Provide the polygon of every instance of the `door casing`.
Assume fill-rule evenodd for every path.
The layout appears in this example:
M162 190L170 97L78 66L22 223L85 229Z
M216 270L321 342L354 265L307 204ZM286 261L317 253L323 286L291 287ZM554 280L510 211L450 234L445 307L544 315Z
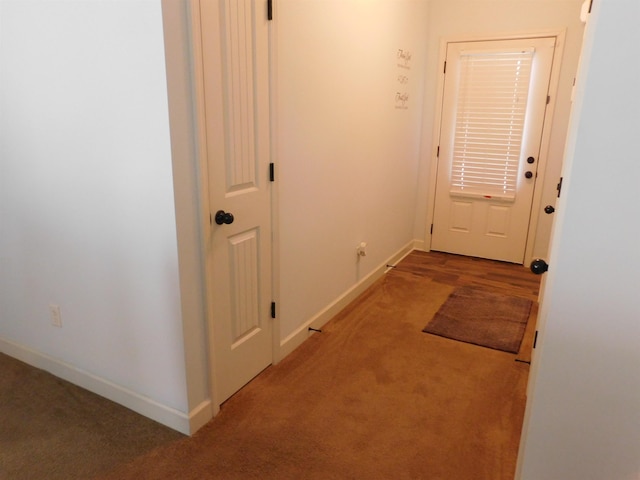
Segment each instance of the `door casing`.
M547 181L557 181L557 179L547 179L545 174L549 156L549 147L553 115L555 110L560 72L560 65L564 48L565 38L565 30L541 30L534 32L524 32L500 35L489 34L485 35L463 36L458 36L442 39L440 43L438 66L443 66L446 58L447 44L455 42L489 41L551 37L556 37L556 47L554 53L549 88L550 101L545 112L537 171L539 180L534 192L532 203L532 213L530 217L524 259L525 266L533 259L534 241L536 237L538 222L538 213L542 207L542 184ZM435 202L438 159L437 155L442 116L442 110L445 74L441 68L438 78L436 103L437 107L435 114L429 156L431 160L427 192L427 213L424 244L424 250L429 251L431 243L431 226L433 222Z

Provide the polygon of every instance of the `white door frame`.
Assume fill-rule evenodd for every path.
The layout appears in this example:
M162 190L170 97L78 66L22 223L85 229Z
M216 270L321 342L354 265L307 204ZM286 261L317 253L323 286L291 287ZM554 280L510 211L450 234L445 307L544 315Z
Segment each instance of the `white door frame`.
M524 259L524 264L528 265L532 258L538 223L538 214L542 201L543 183L548 180L545 176L547 163L549 159L549 146L559 82L562 56L564 49L566 30L542 30L534 32L523 32L507 34L493 34L466 36L458 36L440 39L438 66L444 66L448 43L459 42L488 41L551 37L556 37L556 44L550 78L549 92L550 100L545 112L537 172L537 178L532 201L532 212L530 216ZM424 246L425 251L430 251L431 241L431 227L434 216L438 159L437 155L441 126L445 75L444 69L439 67L440 71L437 87L436 108L433 127L430 157L430 170L427 191L427 213Z
M206 313L209 391L214 417L219 412L221 403L216 386L216 367L214 357L214 322L212 305L213 297L211 288L213 274L210 260L213 230L210 217L212 210L209 201L210 196L208 154L206 124L202 30L200 7L201 2L218 0L188 0L191 27L191 56L193 67L193 83L194 113L196 128L196 154L198 158L198 168L201 232L205 255L204 262L204 291ZM279 236L277 212L278 208L277 181L272 186L271 204L272 212L272 289L273 301L278 302L279 295L278 240ZM280 361L280 323L277 315L272 321L272 365ZM274 25L272 24L270 33L272 37L269 43L270 64L274 63ZM270 84L270 100L273 106L274 86ZM271 141L271 157L275 153L275 142ZM271 108L271 122L275 119L275 109ZM273 141L275 129L272 125L271 136ZM270 81L275 81L272 67Z

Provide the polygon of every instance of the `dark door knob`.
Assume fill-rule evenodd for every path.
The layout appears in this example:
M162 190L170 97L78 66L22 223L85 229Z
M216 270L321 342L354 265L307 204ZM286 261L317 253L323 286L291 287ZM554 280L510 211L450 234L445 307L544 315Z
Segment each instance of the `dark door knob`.
M219 225L225 224L229 224L233 223L234 219L234 218L233 214L222 211L224 210L220 210L218 211L217 211L214 217L215 222Z
M535 162L535 158L530 156L530 157L527 158L527 163L529 164L533 164Z
M525 173L525 177L528 179L532 178L533 177L533 173L530 171L526 171Z
M548 269L549 267L545 260L541 259L536 259L531 262L530 267L531 271L535 274L541 274L545 273Z
M551 205L548 205L544 207L544 209L545 213L550 214L554 213L555 212L555 208Z

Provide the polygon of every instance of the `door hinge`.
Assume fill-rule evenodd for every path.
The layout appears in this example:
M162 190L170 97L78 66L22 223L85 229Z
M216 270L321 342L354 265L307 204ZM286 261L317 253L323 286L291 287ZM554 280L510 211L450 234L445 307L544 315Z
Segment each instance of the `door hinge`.
M547 106L550 102L551 98L548 94L546 102Z
M560 177L559 183L557 185L557 198L559 198L561 193L562 185L563 181L563 177Z
M432 223L430 227L430 234L434 234L433 233L434 224Z
M436 155L438 159L439 158L440 150L440 146L437 146L437 151Z
M269 21L273 20L273 0L268 0L267 3L267 18Z
M213 223L213 217L211 213L210 214L210 219L209 217L210 223L211 226Z
M275 319L276 317L276 304L275 302L271 302L271 318Z
M445 60L443 70L443 74L446 74L446 66L447 62Z
M531 348L535 349L536 347L538 335L538 331L536 329L533 343L533 347Z
M592 10L593 2L593 0L591 0L589 6L587 14L588 13L590 14Z
M274 182L275 180L275 167L274 163L270 163L269 166L269 178L271 182Z

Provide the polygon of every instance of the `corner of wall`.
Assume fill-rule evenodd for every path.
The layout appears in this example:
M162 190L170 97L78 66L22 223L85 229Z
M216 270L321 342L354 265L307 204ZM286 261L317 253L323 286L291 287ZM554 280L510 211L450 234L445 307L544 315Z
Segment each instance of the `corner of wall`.
M215 414L212 402L211 400L207 399L200 404L189 412L189 434L192 435L196 432L212 419Z
M198 134L197 128L193 54L191 23L195 21L191 14L189 0L177 2L162 0L163 26L170 132L180 287L180 295L187 395L190 430L192 434L213 416L210 398L208 355L206 341L206 303L204 261L205 256L203 247L201 200L202 191L199 175L199 160L196 146Z
M27 347L0 337L0 352L15 358L36 368L44 370L60 378L121 405L186 435L192 434L212 417L211 408L207 409L207 405L201 405L188 415L184 412L160 403L77 367Z

